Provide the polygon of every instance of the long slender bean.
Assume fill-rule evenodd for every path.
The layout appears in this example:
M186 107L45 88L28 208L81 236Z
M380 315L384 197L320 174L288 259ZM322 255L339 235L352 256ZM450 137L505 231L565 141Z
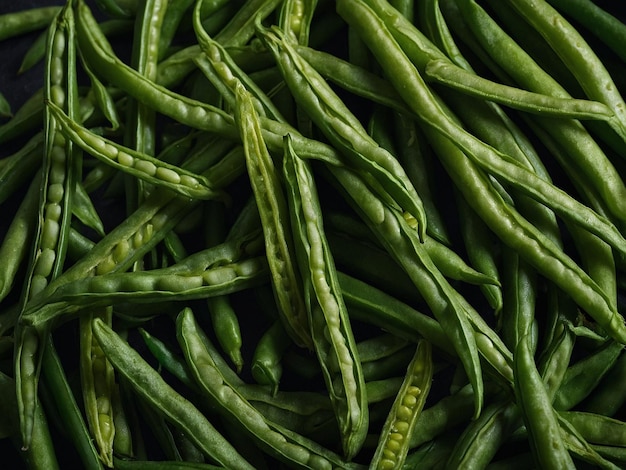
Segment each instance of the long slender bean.
M135 391L152 405L158 407L167 417L184 431L199 447L205 454L229 468L251 469L255 468L243 459L193 404L180 395L163 380L157 371L151 368L140 355L99 319L94 319L93 332L105 354L119 373L123 375L130 383Z

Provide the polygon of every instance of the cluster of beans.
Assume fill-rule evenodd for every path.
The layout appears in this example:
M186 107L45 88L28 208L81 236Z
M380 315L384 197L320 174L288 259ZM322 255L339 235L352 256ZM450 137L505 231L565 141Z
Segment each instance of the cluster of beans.
M19 63L0 71L0 399L0 451L10 468L231 469L622 468L626 467L626 325L623 318L626 258L626 84L626 26L614 2L591 0L52 0L0 12L0 52L23 46Z

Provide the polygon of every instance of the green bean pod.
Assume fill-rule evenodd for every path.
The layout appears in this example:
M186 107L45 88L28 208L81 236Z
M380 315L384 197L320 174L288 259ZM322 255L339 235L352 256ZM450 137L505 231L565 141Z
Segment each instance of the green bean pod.
M44 107L43 98L43 88L36 91L13 115L9 121L0 126L0 144L19 137L35 129L40 126L43 120L43 111ZM46 39L49 36L46 33Z
M483 78L460 67L441 59L436 59L427 63L425 71L425 78L450 87L467 94L527 112L562 118L608 120L615 116L609 107L597 101L579 100L572 98L560 98L527 91L514 87L497 83Z
M611 76L602 62L578 31L555 9L546 1L524 0L520 2L509 2L518 13L536 29L550 45L577 79L581 86L589 97L604 103L612 109L618 122L613 127L622 138L626 137L626 104Z
M547 73L516 43L502 29L475 1L464 1L458 3L472 31L480 43L486 45L486 49L496 62L521 86L529 90L560 97L570 97L569 93ZM626 194L626 188L619 174L604 152L578 121L556 120L536 116L535 120L570 153L569 157L575 164L579 171L583 171L586 179L591 182L614 215L619 218L624 218L621 194ZM498 43L499 47L488 47L488 44Z
M97 317L108 324L111 324L112 309L107 307L81 316L79 324L80 332L80 365L82 392L86 417L92 434L99 451L100 457L106 466L113 467L113 444L115 432L112 399L115 378L113 368L106 358L98 343L94 341L92 327L92 320Z
M530 437L531 446L536 464L544 468L562 469L569 468L576 468L565 446L556 414L549 399L541 378L536 368L531 351L529 336L527 335L518 342L514 357L515 383L515 394L519 405L522 411L522 416Z
M290 432L267 420L227 381L215 363L205 344L208 340L201 333L192 312L189 308L184 308L177 318L177 336L191 371L198 384L219 408L220 412L241 423L246 432L261 446L286 463L294 464L301 468L358 468L360 466L343 461L339 456L309 440Z
M58 6L47 6L45 7L38 7L26 9L19 11L0 15L0 41L9 38L48 27L54 20L61 8Z
M191 268L183 262L169 267L147 271L125 272L114 272L80 279L61 285L50 295L31 303L22 316L23 325L42 327L63 315L77 312L86 304L92 307L106 306L121 302L133 302L140 303L153 302L158 299L185 300L205 298L209 296L226 294L242 290L266 281L267 271L267 260L262 256L246 255L226 263L219 257L221 245L204 251L184 261L194 260L195 267ZM216 265L207 261L216 259L218 254Z
M21 302L22 307L47 286L51 280L58 276L64 264L71 211L72 194L80 157L71 142L63 138L53 117L45 111L44 116L44 156L41 177L41 187L38 214L38 223L32 246L31 258L28 267ZM70 115L75 115L77 107L77 90L76 77L72 74L76 58L73 14L71 8L63 8L49 28L44 90L44 98L66 109ZM32 429L37 399L37 387L41 361L44 348L40 341L46 339L46 328L36 329L22 326L18 320L15 358L16 382L21 433L24 447L28 448L31 442Z
M284 353L292 342L290 338L285 331L281 322L277 320L263 333L254 349L251 364L251 374L258 384L270 386L273 394L277 394L278 390L283 368L281 360Z
M433 374L430 343L426 341L420 341L409 365L404 379L383 426L376 450L370 464L370 468L383 469L399 469L404 464L409 448L410 437L429 393Z
M149 403L163 412L165 416L186 433L207 456L229 468L246 469L254 469L252 465L245 461L223 436L219 433L200 411L189 401L180 395L163 380L158 372L151 367L143 358L100 319L96 318L93 322L93 333L107 357L117 371L129 381L135 391Z
M3 261L0 265L0 301L2 301L11 291L14 286L17 274L19 270L20 266L27 256L29 247L36 230L37 221L34 215L37 211L39 200L40 177L35 177L29 186L29 189L14 216L13 220L8 228L0 246L0 257Z
M60 124L65 135L87 152L103 162L131 175L155 185L171 189L178 193L192 198L209 199L217 197L219 193L214 190L207 179L202 176L188 171L122 145L93 133L76 122L71 120L66 116L53 104L49 102L48 106Z
M308 324L307 313L299 275L294 265L295 261L293 251L292 242L283 224L288 219L287 204L280 181L278 171L275 167L262 135L259 120L249 93L238 81L235 87L235 95L237 100L236 117L243 141L249 177L260 214L265 239L266 251L272 277L272 284L278 304L280 317L287 331L297 344L311 348L312 342Z
M446 464L450 468L462 468L473 469L484 468L493 458L513 432L517 428L521 425L519 410L514 402L508 400L496 401L486 408L481 416L464 429Z
M291 223L300 271L304 284L304 289L314 347L324 374L328 391L335 409L342 436L344 453L348 459L355 456L363 444L368 427L367 400L365 393L364 379L350 321L338 281L334 262L325 236L317 192L311 169L306 162L299 158L291 145L290 137L286 135L283 168L287 189ZM336 359L339 370L339 377L333 377L327 367L332 358Z
M0 167L0 202L4 202L23 186L27 181L32 180L37 171L40 167L43 148L43 133L37 133L19 150L11 155L3 158Z

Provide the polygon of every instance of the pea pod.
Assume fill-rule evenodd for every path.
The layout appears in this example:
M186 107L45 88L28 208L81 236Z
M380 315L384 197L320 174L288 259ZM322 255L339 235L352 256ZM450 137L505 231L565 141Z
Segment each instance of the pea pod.
M267 256L272 274L272 284L278 303L280 315L287 331L297 344L311 348L312 344L300 279L295 267L292 243L282 224L283 218L287 217L287 206L278 174L263 138L259 121L250 96L240 83L236 82L234 91L237 101L236 118L244 145L247 168L261 219L265 240Z
M289 135L285 139L285 150L283 158L283 170L287 187L291 224L296 247L296 254L304 286L305 296L314 348L319 360L336 414L342 436L344 453L348 459L354 457L362 446L368 427L367 402L363 375L350 321L338 281L334 263L324 231L317 191L310 167L295 154ZM339 377L333 377L328 368L329 361L336 359L339 369Z
M432 379L432 369L431 348L429 343L425 341L420 341L409 365L404 379L381 431L380 438L369 468L391 469L402 468L409 449L409 438L413 430L428 396Z

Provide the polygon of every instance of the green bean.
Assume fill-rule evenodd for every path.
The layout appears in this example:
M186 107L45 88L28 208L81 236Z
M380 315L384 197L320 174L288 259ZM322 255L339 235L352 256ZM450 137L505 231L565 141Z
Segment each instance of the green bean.
M47 286L61 271L64 263L71 210L71 196L78 167L78 155L70 142L58 135L56 124L48 113L44 113L44 154L37 225L21 301L23 305ZM75 112L77 91L76 78L69 71L75 67L74 21L71 8L64 8L58 14L48 31L48 51L45 74L44 97L67 109L72 116ZM15 361L17 395L20 415L20 426L24 448L31 444L32 429L37 399L37 384L44 347L38 344L47 336L46 329L23 328L18 322Z
M73 194L72 207L72 212L75 217L87 227L93 229L99 236L104 236L105 234L103 223L91 199L81 183L76 181L75 190Z
M429 392L432 379L432 364L430 343L423 341L419 341L413 357L408 367L406 375L382 429L378 444L370 465L373 468L389 469L394 468L401 468L405 461L409 448L409 439L421 412Z
M241 290L266 281L267 271L267 263L265 257L259 256L238 254L236 259L223 258L224 245L220 245L191 256L182 262L166 268L125 273L113 272L65 283L58 287L51 296L46 296L30 303L22 316L22 321L24 325L41 327L62 316L79 311L85 303L92 307L110 305L121 301L143 303L169 298L175 300L202 299L212 295L221 295ZM248 249L257 243L251 243Z
M158 42L159 40L158 51L158 58L161 59L165 57L168 48L171 44L181 23L182 22L187 11L193 3L193 0L181 0L183 1L168 2L165 15L162 21Z
M449 138L480 166L504 179L515 188L547 205L560 215L583 225L595 234L600 235L600 226L593 227L584 220L578 217L584 210L596 221L603 225L605 221L587 207L579 203L564 192L536 175L462 129L445 110L425 84L418 71L404 54L389 31L385 29L383 21L371 10L363 4L357 16L356 9L345 8L346 14L363 28L370 28L380 34L376 41L370 34L371 46L377 52L377 57L383 66L397 69L402 66L403 72L392 75L396 83L396 88L401 92L420 120L435 132L441 133ZM613 240L619 245L623 243L617 239L622 238L614 229L606 227L617 237ZM411 80L406 79L411 76Z
M68 432L79 454L81 461L85 469L102 469L103 467L89 433L78 405L71 390L51 336L48 336L42 360L42 373L44 381L49 387L55 404L63 421L63 425L69 427ZM33 439L37 436L33 435Z
M495 240L493 235L485 224L467 203L464 198L457 194L456 198L459 216L459 220L462 237L470 263L480 271L495 279L500 279L500 274L498 264L499 251L493 249L495 245ZM503 302L502 289L496 286L487 284L482 284L480 288L497 317L502 310Z
M620 354L610 371L605 375L594 390L594 393L587 398L583 403L584 411L608 416L612 416L616 414L626 400L626 394L624 390L624 383L622 380L626 370L626 355Z
M464 422L468 422L472 419L474 397L471 386L467 385L455 392L441 399L431 406L423 409L410 436L410 447L415 448L435 439L438 436L444 435L455 427Z
M320 74L328 80L347 90L376 102L387 106L407 115L410 111L403 102L399 95L387 80L352 63L326 52L299 45L295 45L296 51L305 60Z
M191 371L198 384L225 415L240 422L246 432L264 448L286 463L291 463L303 468L326 468L331 465L340 468L358 468L357 465L344 462L340 457L309 440L290 432L267 420L244 398L230 385L217 367L205 344L208 340L200 331L192 312L189 308L184 308L177 318L177 335Z
M160 366L169 372L187 386L193 389L195 384L190 376L186 365L183 358L176 355L172 348L157 338L152 335L144 328L140 328L139 331L148 349L156 358Z
M39 202L39 198L40 178L35 177L29 186L28 191L15 214L0 246L0 257L3 261L0 266L0 301L4 299L11 291L14 285L20 266L25 259L27 255L30 244L36 230L36 225L37 221L33 215L36 213Z
M581 86L589 97L604 103L612 109L620 125L612 126L618 134L624 136L626 131L626 104L621 96L610 75L600 60L577 30L546 1L509 2L544 38L560 57L568 68L576 77Z
M535 366L530 347L530 337L526 335L520 339L515 350L514 360L515 374L515 394L519 405L522 411L522 416L530 437L531 448L536 464L542 468L576 468L565 446L556 414L549 400L541 378Z
M485 468L512 433L520 424L519 410L515 404L507 399L503 401L495 401L484 410L480 417L465 428L453 450L446 464L448 468Z
M5 201L10 197L29 180L32 180L37 171L40 167L41 160L41 156L43 149L43 134L37 133L19 150L11 155L1 160L0 169L0 203Z
M522 86L530 90L561 97L569 97L568 93L551 77L536 64L528 54L524 51L474 2L462 2L458 3L480 43L489 44L496 40L501 47L487 49L497 62ZM584 172L615 216L619 217L623 210L619 208L620 199L618 195L624 192L624 184L615 169L598 145L587 133L580 123L575 121L545 119L540 116L534 118L565 148L571 153L570 158L575 161L578 168L585 168ZM525 67L519 67L522 62Z
M102 44L96 36L98 25L92 17L88 8L84 3L78 2L77 27L79 44L89 58L93 69L113 84L126 91L140 101L148 103L156 110L194 128L218 133L229 139L240 138L232 117L219 109L172 92L144 78L120 61L107 46ZM335 165L340 163L339 155L333 148L325 144L294 134L294 144L303 158L315 158ZM282 151L282 140L285 133L293 131L291 127L279 122L262 118L263 127L262 131L271 149ZM111 74L112 69L117 72Z
M93 72L86 61L81 57L82 61L82 65L91 83L91 88L89 94L91 95L110 124L111 130L117 130L120 126L118 112L113 98L106 87L104 85Z
M278 0L247 0L237 11L226 25L215 36L216 41L225 46L231 46L244 45L254 36L255 30L255 21L260 21L271 14L281 2Z
M500 84L484 79L473 73L467 71L442 59L435 59L427 63L425 71L426 78L468 94L528 112L550 116L575 119L593 119L608 120L614 117L613 113L608 107L597 101L581 100L570 98L561 98L530 92L517 88Z
M209 199L217 196L207 179L202 176L166 163L155 158L96 135L68 118L50 102L48 106L61 125L66 136L86 151L100 160L120 170L150 183L168 188L186 196L204 199Z
M58 6L48 6L46 7L38 7L26 9L11 13L7 13L0 15L0 41L8 38L45 28L50 24L57 15L61 8Z
M564 318L560 318L557 331L542 353L538 367L543 379L545 388L549 398L553 402L558 391L561 386L570 362L573 351L575 340L575 336ZM563 315L562 311L559 315Z
M442 214L435 200L437 193L429 176L434 172L433 157L432 152L426 144L423 134L414 120L405 118L404 114L395 114L394 115L396 140L398 141L398 159L406 169L407 175L412 182L423 201L428 223L427 232L431 237L445 245L451 246L450 233Z
M249 463L242 459L234 448L221 436L204 416L193 404L180 395L166 383L156 371L150 367L140 355L97 317L93 322L93 332L102 349L117 371L127 379L135 391L152 406L157 407L169 420L182 429L207 456L230 468L254 468Z
M590 33L595 35L603 41L614 52L622 58L622 60L626 60L626 56L621 46L625 32L624 27L617 17L589 0L579 0L569 1L549 0L548 3L587 28Z
M287 189L291 223L300 271L303 281L313 342L337 416L342 436L344 453L348 459L357 454L363 442L368 424L366 397L364 391L364 379L350 321L337 278L335 265L325 236L317 192L311 168L295 154L289 136L286 136L283 169ZM327 370L328 362L333 357L337 358L340 378L332 377Z
M243 89L242 84L235 85L235 95L237 100L236 117L243 142L250 181L259 210L265 239L266 251L272 277L272 284L279 308L279 313L287 331L297 344L311 348L312 342L309 330L304 297L294 262L293 248L288 240L285 228L282 224L282 220L287 217L287 205L281 187L278 171L274 165L262 135L259 120L249 93Z
M611 418L593 413L578 411L564 411L559 414L571 424L580 434L583 438L591 444L599 444L609 446L615 446L624 447L624 442L626 442L626 423L617 419Z
M21 444L18 437L14 438L16 448L19 449L19 454L23 463L29 468L43 468L56 470L60 468L55 451L55 449L45 413L40 403L38 403L35 411L33 431L33 444L27 449L21 448ZM15 397L15 384L13 379L0 371L0 388L6 398L0 401L0 405L3 416L9 417L18 429L19 428L17 410L17 405ZM13 435L15 436L19 435L19 430Z
M111 400L115 380L112 366L107 360L97 342L93 340L92 320L97 317L111 325L112 308L106 307L81 316L79 324L80 332L80 370L82 390L85 412L90 429L99 450L100 459L108 466L113 466L113 444L115 432L114 421L114 412Z
M577 430L574 426L573 426L559 414L557 415L565 443L569 452L574 455L580 460L584 461L598 468L613 470L618 470L619 467L612 462L605 459L599 454L595 450Z
M20 108L15 112L10 120L0 126L0 143L6 142L23 135L28 132L32 131L41 125L44 107L43 100L43 89L38 89L32 96L28 98Z

